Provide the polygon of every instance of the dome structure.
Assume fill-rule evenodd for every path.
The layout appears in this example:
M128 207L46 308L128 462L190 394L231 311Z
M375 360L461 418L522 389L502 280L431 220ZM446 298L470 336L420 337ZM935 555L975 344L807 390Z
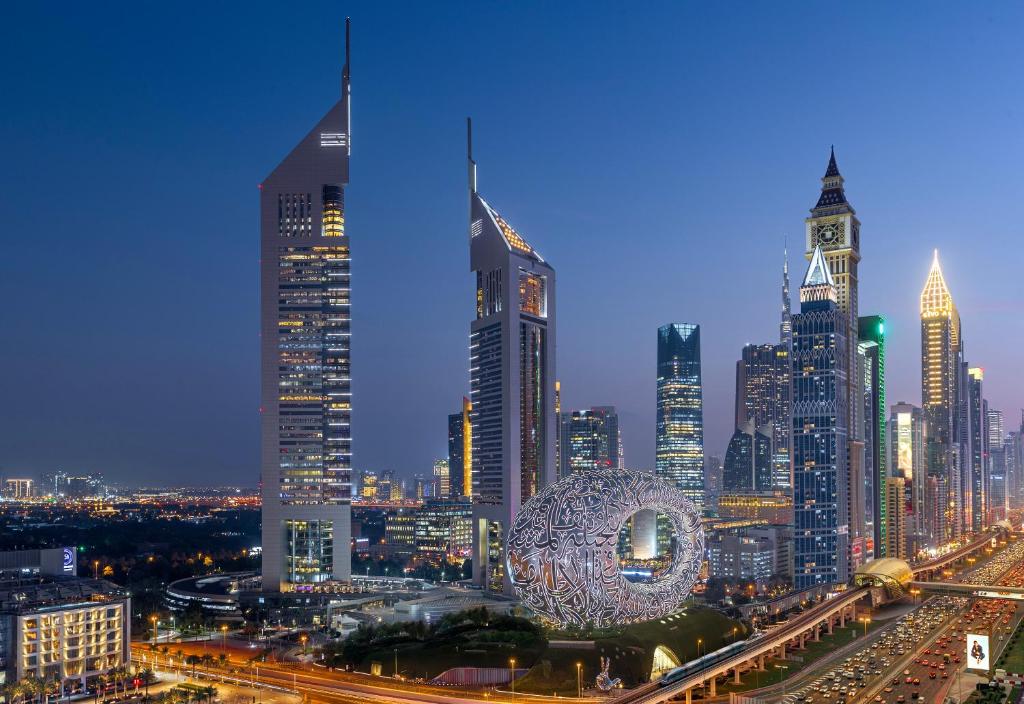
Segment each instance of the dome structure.
M896 558L881 558L865 563L858 567L854 575L853 581L856 586L869 586L884 587L891 598L895 599L905 595L908 586L913 579L913 571L906 561Z
M1008 520L1005 519L995 522L992 526L993 529L1002 529L1011 532L1013 531L1013 524Z

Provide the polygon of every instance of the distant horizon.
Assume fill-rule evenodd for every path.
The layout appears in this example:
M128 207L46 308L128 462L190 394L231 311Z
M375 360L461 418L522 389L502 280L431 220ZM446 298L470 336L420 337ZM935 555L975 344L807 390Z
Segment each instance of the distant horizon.
M885 315L888 341L887 402L921 405L918 303L935 248L963 321L966 359L986 371L984 394L1012 431L1023 408L1024 284L1019 253L1023 224L1004 215L1024 187L1024 144L1017 138L1024 97L1006 89L1021 71L1015 29L1024 23L1024 6L889 8L751 6L740 24L731 8L654 3L638 11L601 1L582 13L571 6L352 7L353 152L346 218L353 253L353 472L393 470L407 481L447 454L447 417L468 393L468 335L474 300L467 248L464 118L472 114L480 191L552 264L558 275L558 371L564 411L610 404L619 412L626 466L654 469L655 330L670 321L702 325L705 455L723 457L733 428L733 370L743 344L777 342L785 242L794 301L804 270L804 223L834 143L847 194L861 221L860 313ZM68 468L136 486L259 486L258 185L338 98L346 7L317 2L282 15L257 2L244 11L209 7L202 23L161 6L116 8L15 6L4 44L13 103L0 127L10 160L2 177L9 237L0 280L6 298L3 397L0 475L15 478ZM844 41L826 40L821 29L840 27Z

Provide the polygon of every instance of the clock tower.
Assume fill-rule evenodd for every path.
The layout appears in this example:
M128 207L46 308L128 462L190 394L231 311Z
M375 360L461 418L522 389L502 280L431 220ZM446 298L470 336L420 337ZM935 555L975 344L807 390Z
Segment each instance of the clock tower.
M816 247L820 246L828 264L837 289L838 305L849 320L850 330L856 331L858 311L857 298L858 275L857 269L860 259L859 222L852 207L847 200L843 188L844 180L838 169L833 148L822 184L821 195L806 222L806 257L809 262ZM856 344L856 333L850 339Z
M848 435L843 475L849 521L846 560L851 574L870 555L872 538L866 527L867 490L863 432L864 410L859 402L858 366L858 267L860 259L860 223L844 192L844 180L838 169L833 148L822 182L821 194L806 221L806 258L810 261L818 248L824 258L834 283L839 316L843 329L844 352L841 356L841 386L836 392L842 396L836 409L840 425L846 428Z

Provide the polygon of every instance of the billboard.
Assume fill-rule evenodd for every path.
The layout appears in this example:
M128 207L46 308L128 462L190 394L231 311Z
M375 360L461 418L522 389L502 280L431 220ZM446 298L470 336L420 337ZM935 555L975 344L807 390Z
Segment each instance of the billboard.
M977 670L988 671L990 667L990 659L989 636L980 634L972 634L968 633L966 637L966 657L968 669Z

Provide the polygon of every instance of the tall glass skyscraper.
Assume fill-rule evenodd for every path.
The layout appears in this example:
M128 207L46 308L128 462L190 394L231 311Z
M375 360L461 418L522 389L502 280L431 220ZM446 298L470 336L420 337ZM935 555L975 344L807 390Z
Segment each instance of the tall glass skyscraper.
M520 506L556 477L555 452L556 425L555 406L555 270L476 190L476 164L472 158L470 137L469 168L470 215L469 220L470 267L475 277L475 318L470 325L470 370L473 490L474 581L488 592L513 593L505 564L505 537Z
M699 508L703 508L703 464L704 460L702 386L700 346L700 325L676 323L660 327L658 331L657 368L656 473L686 494Z
M970 451L969 462L965 463L970 469L971 531L977 533L989 527L990 499L990 489L988 439L986 428L987 405L983 395L984 369L972 366L968 372L966 395L965 400L967 405Z
M350 65L346 22L346 55L339 100L261 184L261 305L262 483L263 487L262 554L263 588L268 591L289 591L303 585L350 578L351 485L350 251L345 222L344 191L349 179L350 136Z
M472 497L472 439L471 406L469 399L464 397L461 412L448 416L448 456L450 472L450 498Z
M801 312L793 317L793 395L792 399L794 476L794 581L797 590L821 584L846 583L849 575L849 528L847 443L848 439L847 361L846 318L837 305L836 286L820 248L816 247L800 290Z
M904 479L904 496L900 504L887 503L887 519L890 526L900 519L892 514L901 513L906 517L904 522L907 545L903 548L906 554L912 556L933 543L940 507L926 505L928 482L925 441L926 433L924 415L921 408L901 402L892 406L888 425L890 456L890 475Z
M599 468L622 468L622 456L621 443L617 413L613 406L603 406L585 410L559 413L560 437L559 477L567 476L573 472Z
M887 451L885 375L885 319L879 315L859 317L858 353L862 363L861 386L860 391L863 402L863 425L866 498L866 515L871 522L871 532L875 557L884 557L889 543L886 536L889 489L886 484L888 457Z
M961 462L955 430L958 425L961 367L961 335L959 314L943 276L936 249L928 277L920 299L921 336L922 404L927 425L927 453L928 471L936 480L940 511L934 539L939 542L945 542L960 534L964 511L960 472Z

